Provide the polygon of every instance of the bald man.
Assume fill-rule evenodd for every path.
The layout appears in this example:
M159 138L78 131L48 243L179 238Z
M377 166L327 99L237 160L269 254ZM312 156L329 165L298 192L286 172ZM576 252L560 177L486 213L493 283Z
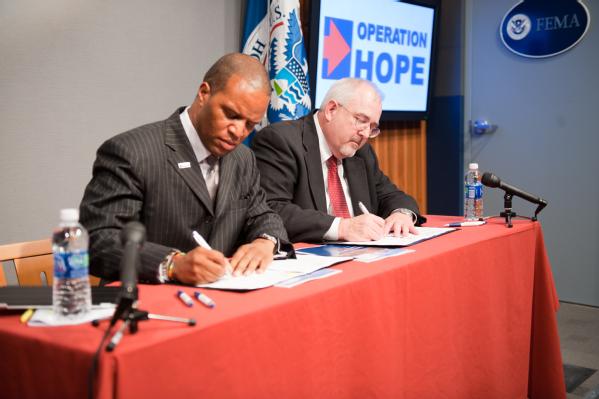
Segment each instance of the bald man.
M264 67L252 57L235 53L222 57L206 73L191 106L178 108L168 119L139 127L111 138L99 148L93 170L93 176L86 189L80 206L81 222L90 232L91 273L106 280L119 280L122 249L119 237L120 230L128 221L140 221L146 226L147 236L141 252L140 281L148 282L197 284L215 281L230 267L235 275L264 271L282 242L287 242L287 236L280 217L267 206L264 193L259 184L259 175L253 153L241 144L265 114L270 95L270 83ZM204 237L212 249L198 246L192 235L195 230Z
M381 95L374 83L361 79L347 78L335 82L327 92L318 111L295 121L287 121L273 124L261 130L254 138L252 144L261 174L261 183L267 195L269 205L281 215L291 241L320 242L324 240L359 241L376 240L391 232L398 236L416 232L414 226L426 220L419 213L418 205L412 197L398 189L379 168L377 157L367 141L381 132L378 125L382 110Z

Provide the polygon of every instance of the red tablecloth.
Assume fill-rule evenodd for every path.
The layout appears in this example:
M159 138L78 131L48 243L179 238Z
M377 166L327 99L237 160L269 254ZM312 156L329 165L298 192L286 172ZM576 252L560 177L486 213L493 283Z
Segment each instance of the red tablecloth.
M413 246L414 253L370 263L348 262L334 267L344 271L326 279L314 281L289 289L275 287L244 293L208 291L218 305L212 310L197 304L192 308L185 307L175 296L176 286L140 286L140 308L153 312L198 319L197 327L154 320L141 322L138 334L126 335L113 353L102 352L96 384L100 398L170 397L181 395L209 398L309 398L527 398L566 398L555 313L558 303L539 223L516 221L513 229L507 229L501 220L493 220L484 226L468 228ZM0 393L7 398L85 398L90 362L107 323L98 328L88 325L54 328L32 328L19 323L17 314L0 313ZM437 226L456 218L430 217L428 226Z

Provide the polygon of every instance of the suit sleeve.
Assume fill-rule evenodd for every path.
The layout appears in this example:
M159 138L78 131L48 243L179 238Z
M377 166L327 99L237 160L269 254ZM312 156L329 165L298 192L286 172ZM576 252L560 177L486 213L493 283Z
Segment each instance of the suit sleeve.
M378 204L377 214L384 218L388 217L394 210L401 208L409 209L417 215L417 224L425 223L426 219L420 215L418 205L415 199L401 190L394 184L390 180L382 171L379 166L377 157L371 146L367 144L364 149L366 152L366 157L371 165L369 168L372 172Z
M144 199L144 186L143 175L136 156L131 149L140 143L111 139L99 148L93 168L93 176L85 191L80 207L80 217L90 236L90 270L93 275L112 281L120 279L120 263L123 251L120 239L120 232L124 225L130 221L139 221ZM172 249L152 242L145 242L141 251L141 270L139 270L139 280L146 282L157 282L158 265Z
M260 172L261 185L265 190L269 206L280 215L291 240L295 242L321 242L325 233L332 224L334 217L312 208L301 207L294 203L295 191L298 186L298 177L304 161L304 155L301 143L290 144L288 137L268 126L256 134L252 143L252 148L255 154Z
M250 192L248 195L250 201L243 235L246 241L250 242L257 238L262 234L265 233L278 238L283 245L289 244L288 236L282 221L278 214L269 207L266 200L266 195L260 184L260 174L256 164L256 160L252 152L248 151L247 161L246 167L247 177L251 183L250 185Z

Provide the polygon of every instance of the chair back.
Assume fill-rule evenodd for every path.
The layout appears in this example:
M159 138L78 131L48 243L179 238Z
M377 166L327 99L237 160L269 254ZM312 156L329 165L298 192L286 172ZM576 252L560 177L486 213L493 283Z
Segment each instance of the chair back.
M5 245L0 245L0 262L3 263L7 262L12 263L18 282L19 286L51 286L53 282L53 259L50 239L46 239ZM7 284L6 277L0 267L0 287L4 279L4 285ZM99 279L90 275L90 284L97 286L99 283Z

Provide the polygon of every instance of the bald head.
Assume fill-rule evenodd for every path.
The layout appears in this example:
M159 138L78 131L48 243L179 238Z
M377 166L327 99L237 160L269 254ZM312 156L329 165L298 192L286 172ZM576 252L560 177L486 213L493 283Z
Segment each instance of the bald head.
M382 100L382 93L375 84L367 80L359 78L345 78L337 81L329 88L322 101L321 108L325 108L327 103L332 100L333 100L346 105L356 99L366 96L368 97L370 101L376 101L380 103Z
M252 89L262 91L269 95L271 90L268 75L263 65L257 59L247 55L239 53L231 53L222 57L214 63L204 76L203 81L209 84L213 94L222 90L232 76L236 75L246 82Z

